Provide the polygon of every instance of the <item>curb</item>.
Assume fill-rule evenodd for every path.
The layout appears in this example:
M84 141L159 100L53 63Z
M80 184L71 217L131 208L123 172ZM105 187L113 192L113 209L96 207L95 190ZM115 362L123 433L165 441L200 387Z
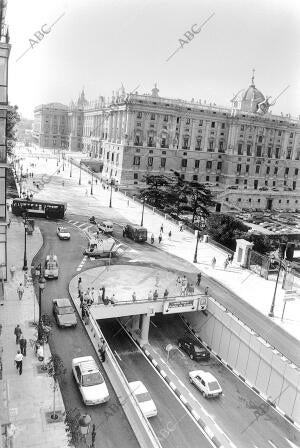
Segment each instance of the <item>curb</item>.
M222 358L198 336L197 336L195 331L190 324L183 315L180 315L181 318L193 334L215 357L227 368L247 386L253 390L264 402L271 406L284 418L298 430L300 430L300 425L296 422L288 415L279 408L274 402L269 399L253 385L238 372Z
M185 407L200 426L205 433L214 445L217 448L225 448L212 431L205 423L198 414L196 410L191 406L183 395L182 395L180 391L174 384L163 369L159 365L158 363L152 356L146 348L140 346L139 342L131 332L125 327L126 330L141 349L154 367L158 371L160 375L164 380L170 387L181 402ZM236 448L234 444L229 441L229 445L233 448ZM228 437L223 433L226 438Z

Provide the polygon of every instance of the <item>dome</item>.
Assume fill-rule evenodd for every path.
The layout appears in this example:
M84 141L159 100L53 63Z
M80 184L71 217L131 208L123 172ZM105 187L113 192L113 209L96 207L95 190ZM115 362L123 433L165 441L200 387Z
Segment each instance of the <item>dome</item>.
M258 111L258 105L266 99L264 95L255 87L254 80L254 76L253 74L251 84L248 88L240 90L233 98L231 101L233 104L233 108L248 112L254 113Z

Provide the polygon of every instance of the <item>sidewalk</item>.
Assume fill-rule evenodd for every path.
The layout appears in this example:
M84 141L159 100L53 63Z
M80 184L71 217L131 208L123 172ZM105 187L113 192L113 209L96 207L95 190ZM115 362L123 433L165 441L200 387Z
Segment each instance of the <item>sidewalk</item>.
M227 256L226 252L208 243L198 243L198 262L194 265L207 276L216 280L260 312L269 319L268 315L271 305L275 287L276 277L271 277L268 281L250 271L235 265L229 266L225 271L223 262ZM93 189L93 196L85 197L85 191L90 189L88 182L90 178L89 174L81 169L81 185L78 185L79 171L78 167L72 166L72 178L70 178L69 163L65 170L60 172L59 177L65 179L67 188L61 192L61 200L68 202L68 210L72 213L85 213L88 205L88 214L97 216L99 212L99 207L104 208L108 219L113 220L117 218L120 223L124 218L124 223L129 221L140 225L142 212L142 205L130 199L121 193L112 190L112 208L108 207L110 195L110 189L104 190L99 182ZM155 245L170 253L193 263L196 241L196 237L187 231L180 232L177 225L154 213L146 205L144 215L144 226L148 229L149 239L152 232L155 237ZM280 276L277 290L273 321L293 336L300 340L300 298L292 302L287 303L283 322L281 318L284 304L283 300L284 292L282 288L282 276ZM47 165L44 160L39 160L40 164L36 167L42 172L54 172L56 160L48 160ZM50 199L55 194L50 184L47 184L44 190L37 194L39 198ZM161 224L164 224L164 232L161 244L157 243ZM211 268L211 261L214 256L217 261L215 268ZM299 294L300 285L295 283L294 288ZM168 239L168 234L171 229L172 235L171 240ZM28 162L24 159L24 165Z
M5 286L5 299L4 304L0 309L0 322L2 326L2 334L0 338L0 346L3 346L3 380L8 384L8 402L11 422L15 425L16 429L13 445L14 448L24 448L43 447L60 448L67 447L67 441L64 423L47 423L46 412L52 411L53 397L52 385L54 381L45 373L39 373L38 368L41 364L37 359L31 346L29 340L34 338L35 329L29 323L38 318L38 304L31 284L26 287L24 295L20 302L16 290L20 282L24 283L24 270L22 272L24 240L24 225L13 216L8 233L8 267L14 264L16 268L16 272L13 281L8 271L9 278ZM19 347L15 344L14 328L19 323L24 336L27 340L27 355L23 360L23 374L19 375L15 367L14 358ZM38 229L35 230L32 236L27 236L28 273L30 274L31 261L42 245L42 237ZM57 403L57 410L64 412L64 406L59 389L56 393ZM49 348L46 344L46 359L50 356Z

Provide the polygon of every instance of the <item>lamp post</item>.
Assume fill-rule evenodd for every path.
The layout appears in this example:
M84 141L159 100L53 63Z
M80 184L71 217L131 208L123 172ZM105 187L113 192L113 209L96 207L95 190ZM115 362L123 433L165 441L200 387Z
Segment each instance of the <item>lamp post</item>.
M72 177L72 165L71 160L69 157L70 169L70 177Z
M197 263L197 257L198 249L198 245L200 237L200 233L198 229L197 232L196 245L195 249L193 263Z
M81 185L81 160L80 162L80 166L79 169L80 167L79 181L79 185Z
M91 185L91 189L90 194L93 195L93 172L91 171L92 176Z
M24 255L23 266L23 270L26 271L28 270L27 259L27 235L28 221L28 217L26 213L25 212L23 216L24 222L23 220L24 226Z
M43 275L41 267L40 266L39 284L39 325L41 324L42 308L42 293L45 287L46 281Z
M141 223L141 227L143 226L144 212L144 208L145 206L146 196L143 200L142 212Z
M282 266L282 262L280 258L279 263L278 273L277 275L275 287L272 301L270 310L268 314L269 317L274 317L274 311L276 296L277 289L280 273Z
M92 420L89 414L84 414L82 415L81 415L78 422L80 427L80 431L81 433L84 437L85 442L88 448L95 448L95 441L96 435L95 424L92 425L91 439L91 443L90 445L87 441L87 437L90 431L90 428Z
M111 209L112 205L112 188L115 182L114 179L111 179L110 182L110 199L109 206Z

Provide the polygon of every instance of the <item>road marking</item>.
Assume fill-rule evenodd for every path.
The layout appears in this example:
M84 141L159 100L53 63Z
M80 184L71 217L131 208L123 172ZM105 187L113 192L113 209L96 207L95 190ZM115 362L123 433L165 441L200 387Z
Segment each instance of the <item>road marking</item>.
M83 223L79 225L76 227L80 228L87 225L86 223Z
M117 352L116 349L114 352L115 354L119 359L121 362L121 357L120 356Z
M74 224L72 225L77 225L78 223L78 221L76 221L72 223Z
M287 439L286 439L288 443L289 443L292 448L300 448L299 445L294 444L294 443Z
M154 327L158 328L158 326L154 323L151 321L150 322Z

